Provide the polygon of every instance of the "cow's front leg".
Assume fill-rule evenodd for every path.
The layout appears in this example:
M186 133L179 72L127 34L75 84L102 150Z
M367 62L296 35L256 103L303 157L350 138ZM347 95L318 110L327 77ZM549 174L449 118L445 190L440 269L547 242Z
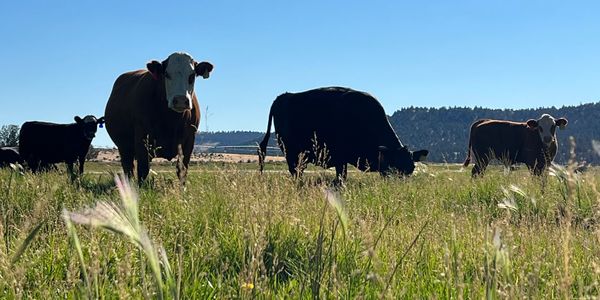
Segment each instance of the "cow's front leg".
M183 145L178 145L178 153L177 174L178 178L181 184L185 186L188 170L189 164L193 150L194 146L194 135L191 135L191 138L188 138Z
M73 166L73 162L66 162L67 172L68 173L71 180L72 181L74 181L76 179L76 175L75 175Z
M345 181L347 178L347 164L345 163L340 163L335 165L336 175L336 179L340 181L341 182Z
M78 176L82 176L84 171L85 155L83 155L79 157L79 171Z
M537 164L529 168L532 171L534 175L539 176L543 175L545 168L545 166L540 164Z
M135 156L137 160L137 165L138 185L142 185L149 173L150 158L149 157L148 150L145 143L141 142L137 142L135 148Z
M33 173L37 173L40 169L41 164L40 160L29 158L31 159L26 160L27 165L32 172Z

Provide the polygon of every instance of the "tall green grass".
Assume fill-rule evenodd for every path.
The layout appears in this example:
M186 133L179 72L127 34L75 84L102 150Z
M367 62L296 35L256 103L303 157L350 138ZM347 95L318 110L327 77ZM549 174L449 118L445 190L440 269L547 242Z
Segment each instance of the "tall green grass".
M226 164L209 168L195 167L189 175L186 189L181 189L174 172L154 174L148 185L138 190L128 186L126 181L116 181L110 172L86 175L73 185L64 174L54 172L37 175L10 170L0 170L1 223L0 228L0 297L7 298L224 298L481 298L600 298L600 232L597 227L600 214L600 170L593 169L583 174L575 174L572 168L555 168L547 178L532 177L525 169L505 174L502 169L491 167L484 177L472 181L469 171L453 165L421 165L411 178L382 178L376 174L350 172L344 187L331 188L334 172L315 169L298 182L286 173L268 172L264 174Z

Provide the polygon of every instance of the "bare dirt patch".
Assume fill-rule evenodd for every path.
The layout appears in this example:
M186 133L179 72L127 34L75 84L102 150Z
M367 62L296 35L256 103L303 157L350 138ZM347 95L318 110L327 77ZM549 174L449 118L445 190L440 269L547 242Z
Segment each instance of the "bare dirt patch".
M258 161L258 155L243 154L221 153L201 153L199 154L193 154L191 160L194 162L215 162L238 163L253 163ZM106 162L117 162L121 160L117 149L103 149L99 151L97 158L93 161ZM266 158L266 162L274 162L285 161L285 158L280 156L269 156ZM158 159L153 159L153 161L161 162L167 160L156 158Z

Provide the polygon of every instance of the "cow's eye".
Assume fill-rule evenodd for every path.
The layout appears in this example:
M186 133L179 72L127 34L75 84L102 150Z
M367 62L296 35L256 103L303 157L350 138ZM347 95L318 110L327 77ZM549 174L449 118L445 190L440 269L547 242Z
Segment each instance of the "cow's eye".
M166 72L165 73L165 78L170 80L171 78L170 74Z
M540 132L543 132L544 131L542 127L539 127Z
M195 74L191 74L189 77L189 84L193 84L195 80Z

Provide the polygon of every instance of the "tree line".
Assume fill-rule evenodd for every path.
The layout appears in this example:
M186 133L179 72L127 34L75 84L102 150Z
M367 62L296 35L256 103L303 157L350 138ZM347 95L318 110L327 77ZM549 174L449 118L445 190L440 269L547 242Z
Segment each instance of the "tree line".
M566 117L569 122L565 130L557 130L559 149L555 160L562 165L568 161L570 148L569 137L573 137L576 143L575 153L578 161L591 163L596 165L600 164L600 155L593 148L593 141L600 141L600 102L573 106L527 109L491 109L480 107L469 108L465 107L445 107L437 108L411 107L403 108L394 112L388 119L402 142L412 149L428 149L430 153L428 161L458 163L464 161L466 156L470 126L477 119L487 118L520 121L539 118L544 112L556 117ZM255 145L262 140L264 133L253 131L221 131L217 132L200 132L196 137L196 144L212 144L223 146ZM17 146L19 126L13 125L5 125L0 128L0 146ZM275 135L271 135L270 146L276 146Z
M469 133L471 124L476 120L486 118L520 121L524 122L529 119L538 119L542 114L547 113L555 117L566 117L570 122L564 130L557 130L557 135L559 146L556 161L562 164L568 162L570 146L569 137L573 136L576 143L575 151L579 162L585 162L600 165L600 157L593 148L592 141L600 141L600 102L573 106L527 109L491 109L480 107L469 108L465 107L444 107L438 108L408 107L395 111L389 118L390 122L402 142L412 149L427 149L431 152L427 160L435 162L461 163L466 158ZM196 143L215 144L223 146L254 145L262 140L264 133L252 131L222 131L218 132L200 132L196 139ZM275 135L271 135L270 146L275 146Z

